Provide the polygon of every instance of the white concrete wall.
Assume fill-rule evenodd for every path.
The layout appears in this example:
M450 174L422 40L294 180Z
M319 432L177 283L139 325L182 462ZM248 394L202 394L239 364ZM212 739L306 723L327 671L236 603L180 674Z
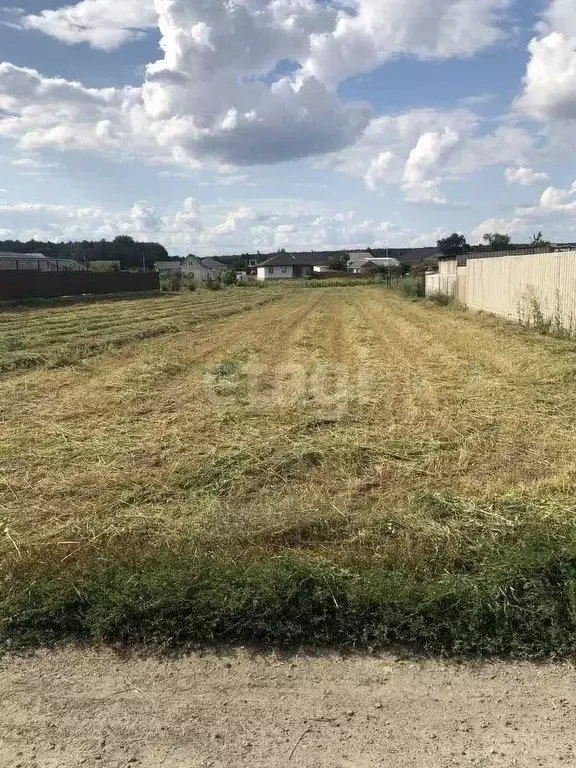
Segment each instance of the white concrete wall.
M425 273L425 292L426 296L436 293L446 293L456 297L458 280L456 273L452 274L443 274L439 272Z
M532 299L536 301L545 319L550 319L558 314L564 326L572 328L576 325L576 251L523 255L513 255L501 257L469 260L466 269L466 303L470 308L490 312L510 319L526 321Z
M257 267L257 279L261 280L278 279L289 279L293 277L293 270L292 266L276 266L272 267Z
M425 274L425 295L428 296L435 293L439 292L440 277L439 273L435 272L429 272Z
M318 266L313 266L313 271L316 272L326 272L331 271L331 267L330 266L316 265Z
M451 275L456 275L457 269L457 259L455 258L453 259L440 259L438 264L439 270L439 274L444 275L453 274Z
M466 292L467 280L467 266L462 267L457 267L457 275L456 292L455 294L459 302L466 305L467 296Z

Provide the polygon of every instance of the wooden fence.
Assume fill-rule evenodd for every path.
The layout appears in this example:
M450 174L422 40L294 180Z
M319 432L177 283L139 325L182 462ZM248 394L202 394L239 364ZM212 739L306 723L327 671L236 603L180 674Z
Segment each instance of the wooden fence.
M95 295L155 291L159 290L159 276L155 273L108 272L51 272L27 271L0 271L0 300L14 300L32 298L54 298L64 296L86 295L91 294Z

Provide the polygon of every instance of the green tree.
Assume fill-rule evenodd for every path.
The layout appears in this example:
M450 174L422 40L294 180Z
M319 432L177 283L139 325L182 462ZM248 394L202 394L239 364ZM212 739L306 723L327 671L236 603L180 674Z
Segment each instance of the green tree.
M232 269L227 269L221 276L221 281L226 285L235 285L237 281L236 276L236 272Z
M342 252L334 255L330 260L330 268L336 271L347 271L347 266L349 261L349 257L347 253Z
M457 233L454 233L448 237L438 240L437 245L438 250L445 256L457 256L466 254L470 252L470 247L466 240L465 236Z
M482 237L492 251L497 251L508 250L512 247L511 243L511 239L509 235L498 233L487 233Z
M533 246L538 247L549 246L551 241L546 241L544 240L542 231L540 231L531 237L530 244Z

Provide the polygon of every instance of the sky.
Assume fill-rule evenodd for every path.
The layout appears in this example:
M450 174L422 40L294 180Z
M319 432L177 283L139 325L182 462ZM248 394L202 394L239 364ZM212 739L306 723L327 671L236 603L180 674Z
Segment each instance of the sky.
M540 230L551 241L576 241L576 0L82 0L74 4L32 0L17 7L0 8L0 239L76 240L110 238L122 233L164 244L171 255L212 255L258 251L423 246L457 230L477 244L486 232L502 232L523 243Z

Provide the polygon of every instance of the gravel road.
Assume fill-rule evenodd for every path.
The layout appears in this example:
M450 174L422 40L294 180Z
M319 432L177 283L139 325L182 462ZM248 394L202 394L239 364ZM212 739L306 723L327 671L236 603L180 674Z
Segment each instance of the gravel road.
M471 766L532 768L575 765L576 674L573 665L538 665L500 662L480 664L406 660L392 656L366 656L253 654L245 650L192 655L175 659L122 657L110 651L63 650L25 657L5 656L0 660L0 768L68 768L72 766L107 768L287 768L383 768Z

